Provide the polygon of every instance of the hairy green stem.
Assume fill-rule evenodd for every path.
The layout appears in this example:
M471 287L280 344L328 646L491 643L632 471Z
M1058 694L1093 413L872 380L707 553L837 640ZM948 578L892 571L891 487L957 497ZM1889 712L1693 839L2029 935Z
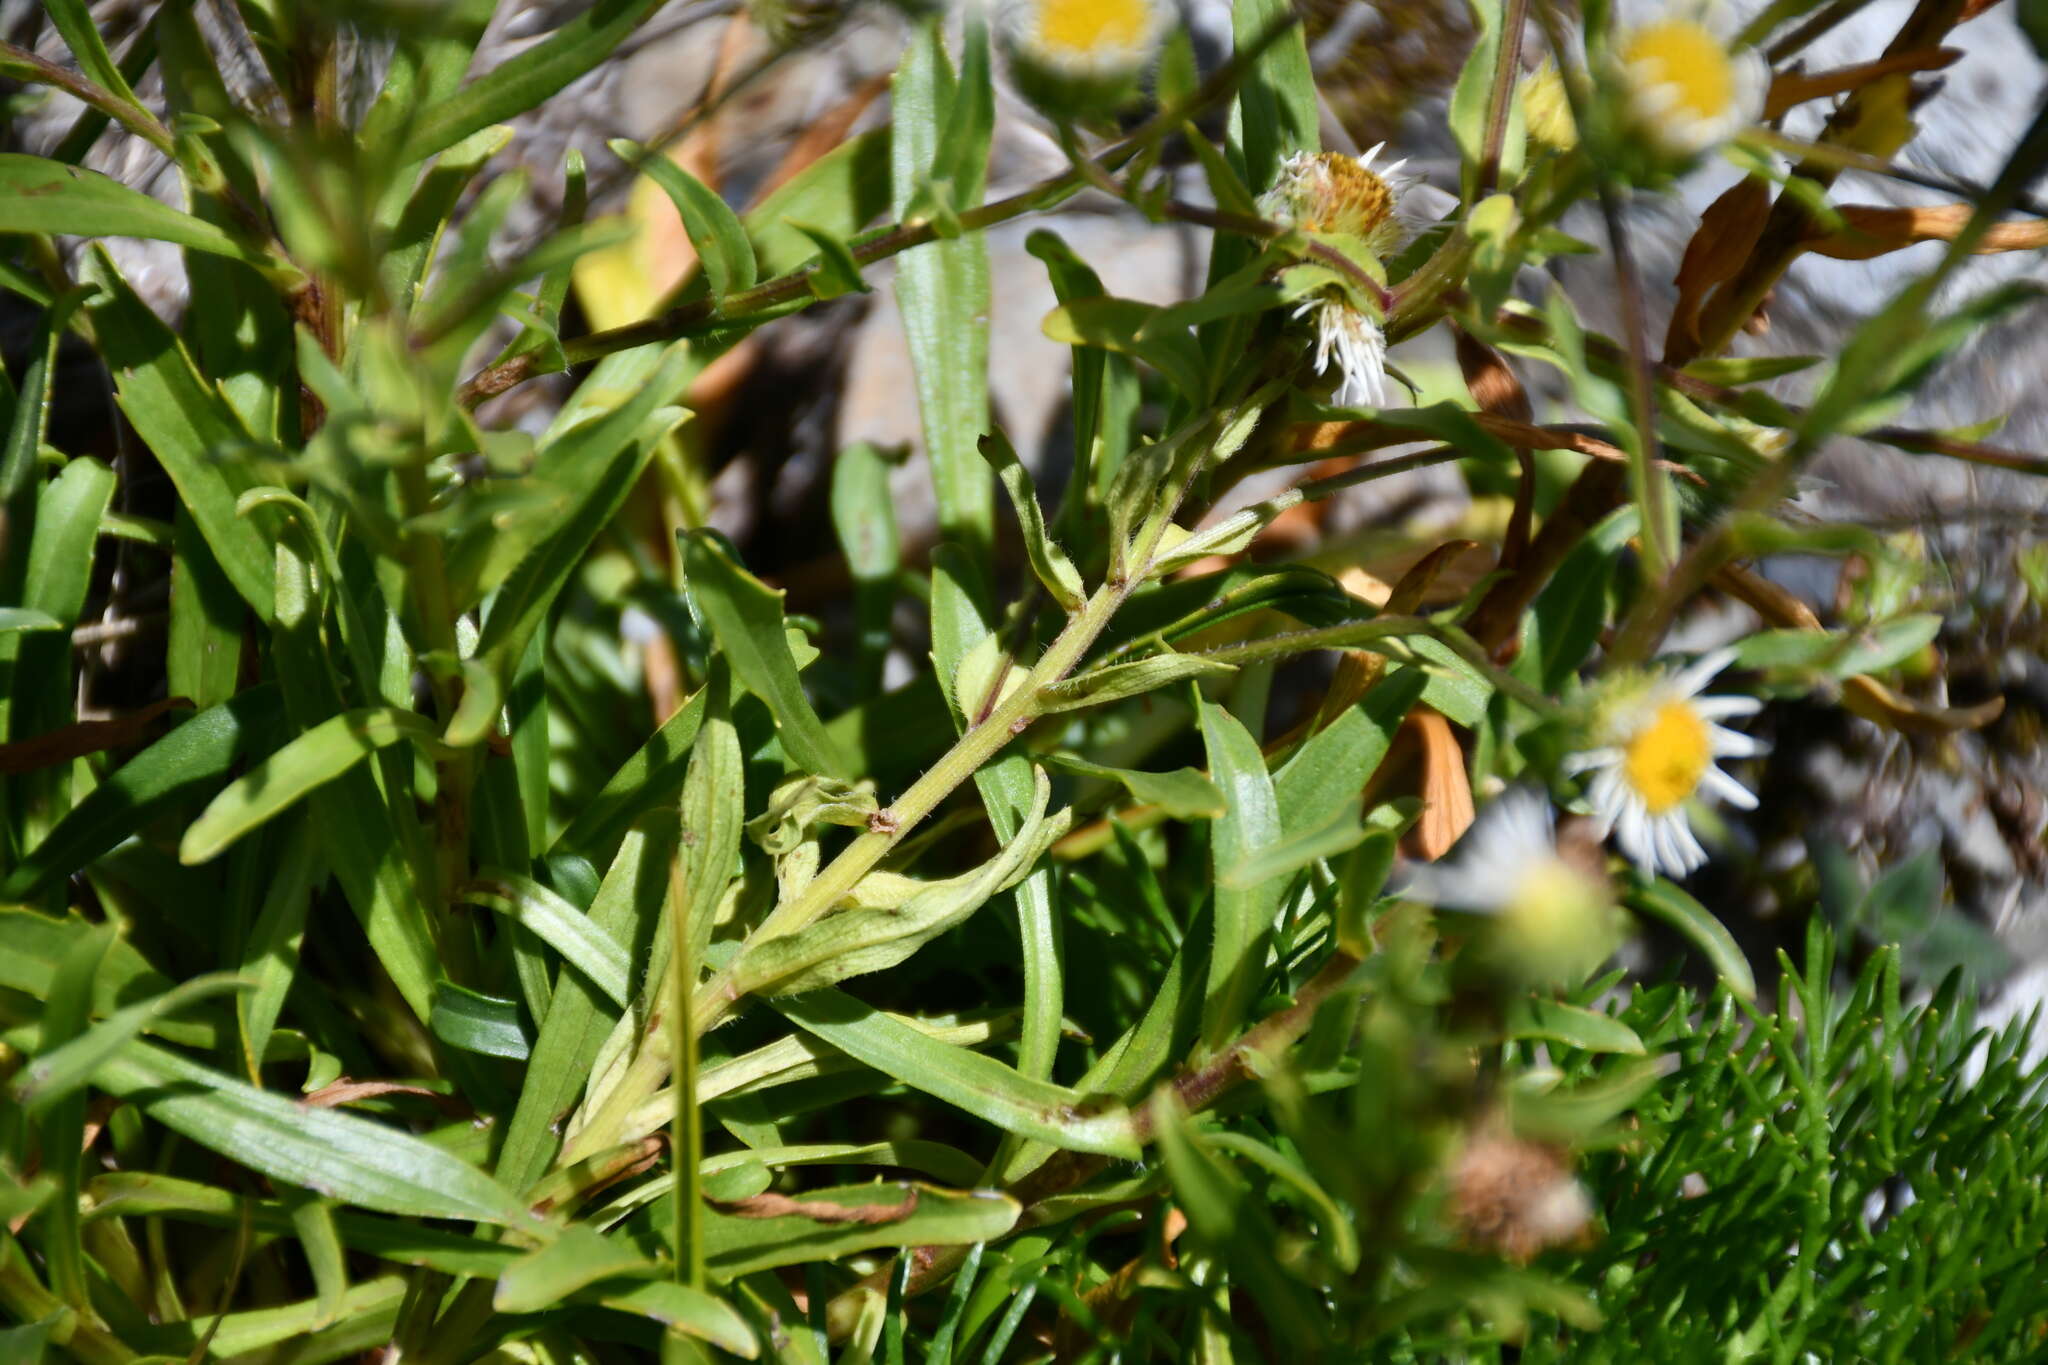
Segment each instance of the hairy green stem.
M799 896L774 908L730 961L695 991L690 1026L698 1036L724 1022L742 998L741 977L749 946L798 932L828 912L951 793L1045 712L1041 690L1070 674L1133 591L1151 576L1161 556L1167 527L1186 498L1216 436L1256 400L1249 399L1219 410L1190 429L1124 562L1133 568L1104 582L1067 623L1018 686L891 804L871 817L869 828L825 866ZM668 1077L674 1059L664 1013L649 1021L638 1052L619 1079L592 1107L590 1118L564 1149L564 1163L615 1143L634 1112Z

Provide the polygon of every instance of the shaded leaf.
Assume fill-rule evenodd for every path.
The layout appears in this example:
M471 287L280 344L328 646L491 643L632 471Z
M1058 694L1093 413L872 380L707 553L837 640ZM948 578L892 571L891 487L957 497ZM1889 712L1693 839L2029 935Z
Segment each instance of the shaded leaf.
M770 707L786 754L800 769L818 775L849 777L844 760L822 726L803 691L785 631L781 592L768 588L737 564L711 535L697 531L686 538L683 552L691 590L740 682Z

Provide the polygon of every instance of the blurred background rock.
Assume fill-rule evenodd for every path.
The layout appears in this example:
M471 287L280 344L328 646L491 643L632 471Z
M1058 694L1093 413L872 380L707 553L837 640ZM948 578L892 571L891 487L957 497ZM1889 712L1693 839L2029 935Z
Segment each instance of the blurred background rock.
M1826 704L1780 703L1763 723L1774 741L1756 814L1731 832L1740 856L1716 860L1694 887L1720 912L1745 907L1752 951L1789 936L1779 911L1811 895L1813 859L1838 849L1862 879L1931 851L1968 922L1993 930L2021 963L2048 955L2044 718L2048 705L2042 600L2048 574L2020 572L2041 537L2042 485L2027 478L1843 440L1820 459L1803 501L1814 514L1858 520L1886 533L1920 566L1909 593L1945 619L1937 664L1907 687L1941 705L2004 697L2005 713L1985 729L1934 735L1895 734ZM889 4L791 0L681 0L666 7L607 62L522 121L502 160L530 172L534 194L506 230L505 255L554 221L570 148L591 162L594 213L626 213L639 224L638 240L580 268L566 333L643 317L690 269L694 258L669 203L603 149L613 136L655 143L742 206L842 140L882 125L907 20ZM884 268L871 294L844 296L762 331L709 370L692 395L691 453L708 485L707 519L739 540L751 564L790 587L796 608L830 615L847 582L831 538L826 492L834 453L859 440L907 453L890 478L907 559L930 549L934 519L902 326ZM1042 265L1023 248L1029 231L1049 226L1100 272L1108 292L1161 302L1197 293L1207 263L1204 232L1154 224L1096 194L990 233L993 415L1049 487L1067 466L1067 350L1039 332L1053 299ZM1426 183L1456 184L1443 105L1474 35L1464 6L1444 0L1299 0L1325 104L1325 143L1349 151L1385 140ZM1920 83L1928 92L1905 162L1972 183L1988 183L2042 94L2042 68L2002 3L1955 31L1961 61ZM1385 573L1454 529L1498 524L1499 507L1473 504L1457 471L1445 467L1364 487L1269 541L1260 553ZM2010 413L1998 441L2035 452L2048 445L2048 329L2038 302L2011 315L1950 361L1904 421L1955 428ZM1771 298L1767 331L1738 343L1748 353L1825 353L1940 249L1931 244L1863 263L1803 258ZM1660 333L1678 258L1705 208L1736 173L1714 162L1665 198L1639 197L1628 216ZM66 448L123 458L123 497L138 507L169 494L143 453L119 451L106 380L82 360L65 372L53 439ZM1060 171L1058 146L999 75L999 120L988 191L993 198ZM1816 69L1874 56L1912 9L1911 0L1875 0L1816 44L1807 59ZM585 6L569 0L504 0L491 23L475 70L490 69ZM230 2L196 0L231 89L263 102L266 79ZM9 150L49 151L78 107L44 91L14 91L0 134ZM136 140L106 134L86 163L169 199L179 191L161 156ZM120 263L157 309L175 318L185 285L175 250L124 241ZM1835 562L1787 561L1769 567L1832 621L1856 591ZM1589 256L1556 272L1592 326L1615 331L1609 267ZM0 0L0 35L57 60L65 57L36 0ZM1179 0L1199 58L1212 65L1228 52L1228 0ZM1943 292L1949 305L2000 280L2041 274L2037 254L1976 259ZM495 400L488 417L538 429L565 389L542 380ZM1849 172L1836 197L1874 203L1938 203L1944 195ZM150 18L151 0L103 0L93 11L118 54ZM378 40L349 39L346 89L367 100L384 63ZM1680 636L1702 646L1753 624L1742 606L1709 607ZM1454 392L1458 374L1448 352L1394 355L1424 385ZM33 318L11 297L0 305L0 338L14 363ZM117 566L108 609L146 610L162 586L120 580ZM1564 404L1548 375L1522 372L1543 416ZM1812 133L1826 108L1808 105L1786 121L1790 133ZM145 659L104 652L103 680ZM1655 0L1620 5L1624 18L1659 8ZM1271 490L1272 480L1238 489L1239 500ZM1579 221L1579 235L1601 241L1598 223ZM908 621L900 645L922 650Z

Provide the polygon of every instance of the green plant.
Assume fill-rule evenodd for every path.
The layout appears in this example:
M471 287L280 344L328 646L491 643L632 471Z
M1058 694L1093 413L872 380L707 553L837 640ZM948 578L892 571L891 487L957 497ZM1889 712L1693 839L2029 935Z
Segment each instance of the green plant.
M1464 167L1459 207L1410 238L1393 229L1397 183L1320 147L1307 45L1279 0L1237 5L1237 56L1207 76L1169 39L1145 116L1126 131L1034 84L1073 164L1040 186L986 200L995 59L979 21L912 20L887 132L847 140L742 213L656 148L611 144L673 200L701 266L646 320L564 336L572 267L628 231L587 215L587 167L569 157L563 220L507 262L492 255L527 184L490 171L516 117L604 61L659 5L600 2L489 73L463 80L491 7L239 6L281 103L237 102L188 6L168 3L118 62L80 0L49 0L76 69L0 47L0 72L67 91L86 108L54 156L0 155L0 286L41 309L35 349L0 391L0 741L0 1027L0 1347L81 1359L350 1359L390 1344L407 1360L1182 1358L1627 1353L1623 1340L1793 1359L1800 1349L2025 1355L2042 1329L2020 1258L2041 1234L2040 1072L2022 1076L2009 1035L1975 1087L1932 1081L1967 1052L1954 986L1908 1017L1883 950L1836 1008L1821 937L1766 1018L1735 940L1663 872L1690 869L1692 798L1747 750L1717 724L1755 708L1651 662L1670 620L1711 580L1770 619L1734 656L1773 690L1829 692L1895 726L1974 723L1881 680L1930 638L1900 592L1835 633L1742 564L1777 549L1881 557L1875 536L1775 515L1801 464L1837 432L2039 472L2032 458L1890 421L1918 380L2022 290L1935 312L1935 291L2048 160L2043 120L1946 232L1947 252L1848 340L1803 407L1755 387L1799 366L1721 353L1796 254L1900 247L1921 231L1824 202L1838 165L1887 165L1907 64L1795 86L1876 111L1798 149L1763 128L1717 133L1770 213L1748 250L1687 267L1665 360L1652 359L1620 209L1706 149L1695 128L1647 128L1600 6L1579 26L1536 4L1562 75L1518 81L1528 4L1475 5L1482 35L1450 102ZM848 292L895 258L942 541L923 563L903 552L880 451L844 452L830 500L854 590L809 618L709 528L691 385L746 333ZM988 413L988 228L1092 189L1215 234L1208 288L1170 307L1114 298L1053 229L1030 240L1060 299L1045 330L1073 348L1074 471L1053 510ZM1426 545L1376 608L1319 570L1244 556L1281 516L1404 469L1458 462L1474 487L1510 487L1495 566L1467 593L1440 589L1464 544ZM168 623L148 710L81 720L74 630L103 599L110 546L169 577ZM114 469L49 443L45 416L66 336L104 363L134 442L177 489L165 517L117 509ZM1515 299L1521 268L1592 248L1556 226L1583 201L1604 207L1629 328L1618 341L1585 332L1567 298ZM1580 980L1620 933L1617 902L1667 927L1721 984L1712 996ZM192 300L178 330L158 319L98 243L67 257L62 235L147 237L184 248ZM173 159L188 200L174 209L75 164L110 123ZM1457 332L1466 395L1404 407L1384 348L1440 327ZM1360 464L1204 522L1248 474L1418 442L1423 451ZM1598 434L1535 420L1506 356L1554 365ZM575 383L538 436L482 417L487 399L560 371ZM392 52L376 99L352 120L334 95L347 26ZM932 668L885 692L891 614L905 594L925 605ZM1962 1180L1969 1197L1866 1220L1862 1200L1887 1181ZM1540 1209L1479 1198L1487 1160L1527 1175ZM1931 53L1960 7L1918 6L1898 50ZM1167 146L1195 156L1213 203L1175 198ZM1740 1235L1760 1250L1748 1276L1683 1239ZM1458 843L1476 791L1482 820L1436 881L1404 871ZM680 686L643 726L657 651ZM1748 41L1792 29L1806 5L1776 5ZM997 488L1014 516L1018 563L999 555ZM1639 838L1619 781L1665 832ZM154 62L165 108L133 92ZM1633 868L1598 853L1613 825Z

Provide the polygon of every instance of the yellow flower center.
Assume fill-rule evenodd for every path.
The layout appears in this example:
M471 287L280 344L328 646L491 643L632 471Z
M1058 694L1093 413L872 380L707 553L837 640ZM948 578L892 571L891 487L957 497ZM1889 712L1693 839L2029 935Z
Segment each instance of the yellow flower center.
M1736 102L1738 83L1735 66L1723 44L1701 24L1683 20L1667 20L1637 29L1626 39L1621 59L1630 71L1640 70L1649 82L1669 88L1676 98L1676 111L1704 121L1724 117Z
M1037 42L1041 47L1065 54L1085 56L1138 48L1147 41L1152 15L1151 0L1041 0L1036 15Z
M1661 814L1677 806L1692 795L1713 759L1708 726L1687 701L1675 700L1660 704L1653 719L1627 742L1622 766L1626 780L1651 814Z
M1540 939L1575 939L1582 931L1587 908L1598 904L1597 890L1585 875L1555 856L1535 860L1523 869L1519 882L1503 905L1503 916L1526 936Z
M1299 226L1308 231L1347 234L1370 240L1390 221L1394 194L1383 178L1347 155L1326 152L1319 157L1326 178L1323 190L1309 206Z
M1533 860L1517 873L1518 884L1501 908L1499 949L1510 969L1532 981L1553 982L1575 981L1605 958L1616 944L1616 923L1604 885L1555 855Z

